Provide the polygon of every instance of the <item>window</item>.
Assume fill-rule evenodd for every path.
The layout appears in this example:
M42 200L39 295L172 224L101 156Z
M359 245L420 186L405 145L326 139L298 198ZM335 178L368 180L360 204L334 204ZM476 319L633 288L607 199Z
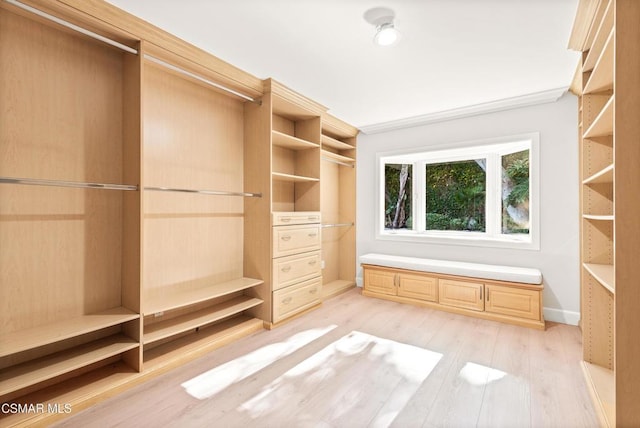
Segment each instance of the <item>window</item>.
M427 151L378 155L381 190L378 239L423 240L438 243L526 248L539 248L539 242L537 226L538 216L537 194L538 134L519 136L433 148Z

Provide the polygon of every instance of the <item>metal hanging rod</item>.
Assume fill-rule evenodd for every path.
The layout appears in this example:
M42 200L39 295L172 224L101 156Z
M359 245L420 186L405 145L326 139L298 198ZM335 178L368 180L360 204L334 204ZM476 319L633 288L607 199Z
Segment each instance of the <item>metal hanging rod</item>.
M148 54L144 54L144 58L150 61L176 72L194 79L213 87L232 94L245 100L261 105L262 101L253 98L234 90L219 84L195 74L173 65L167 62L152 56Z
M138 51L128 46L76 25L49 14L33 7L22 3L16 0L3 0L6 2L34 14L68 28L92 38L98 40L132 54L138 54Z
M323 160L333 163L339 164L339 165L347 167L354 168L354 165L339 161L332 158L323 156L322 159Z
M144 190L154 191L171 192L191 193L208 195L229 196L258 197L262 197L261 193L235 192L223 191L205 190L183 189L176 188L154 187L144 187Z
M138 185L132 185L112 184L104 183L82 182L56 180L22 178L0 177L0 183L29 185L62 187L85 188L111 190L136 191L138 190Z
M354 223L352 222L350 223L345 223L327 224L322 224L321 228L325 228L344 227L349 227L354 226Z

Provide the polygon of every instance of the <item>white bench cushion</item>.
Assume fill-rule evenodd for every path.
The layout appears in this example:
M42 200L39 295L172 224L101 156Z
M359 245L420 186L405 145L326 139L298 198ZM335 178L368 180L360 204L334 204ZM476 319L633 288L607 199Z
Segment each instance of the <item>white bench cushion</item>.
M497 280L520 283L537 284L542 284L542 273L537 269L495 265L461 262L400 256L377 254L372 253L360 256L360 264L366 264L428 272Z

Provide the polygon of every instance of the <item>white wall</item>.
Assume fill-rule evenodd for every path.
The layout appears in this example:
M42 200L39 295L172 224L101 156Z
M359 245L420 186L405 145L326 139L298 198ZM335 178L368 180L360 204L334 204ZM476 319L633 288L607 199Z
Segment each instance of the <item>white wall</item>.
M539 268L544 279L544 312L546 320L578 324L580 307L579 276L578 167L577 129L577 98L567 93L556 102L498 112L371 135L362 134L358 137L357 174L357 254L376 253ZM540 196L541 220L540 250L521 250L375 240L376 180L376 153L399 149L415 148L518 134L540 132ZM358 277L362 277L362 269L358 267Z

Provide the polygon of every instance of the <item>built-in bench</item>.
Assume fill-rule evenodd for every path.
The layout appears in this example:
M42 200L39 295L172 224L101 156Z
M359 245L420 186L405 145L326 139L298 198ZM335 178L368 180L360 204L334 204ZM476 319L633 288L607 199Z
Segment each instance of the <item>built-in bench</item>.
M367 296L430 307L462 314L540 329L544 329L544 321L542 313L542 274L538 269L451 261L379 254L367 254L360 257L364 272L363 294Z

